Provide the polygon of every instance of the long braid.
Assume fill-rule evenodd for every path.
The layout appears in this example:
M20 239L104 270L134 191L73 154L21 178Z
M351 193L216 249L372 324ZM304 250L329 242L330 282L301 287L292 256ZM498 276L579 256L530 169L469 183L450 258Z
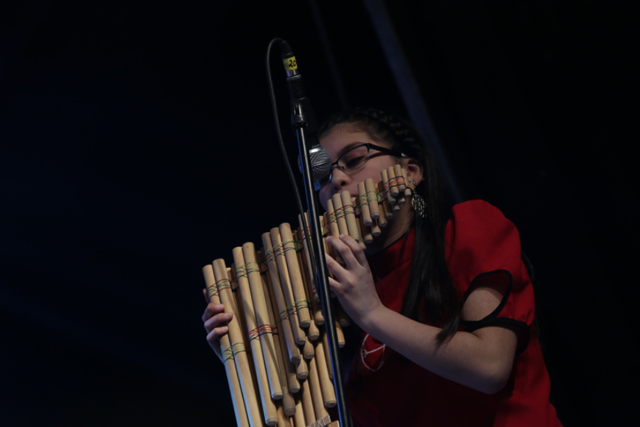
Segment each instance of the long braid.
M320 130L320 136L339 124L352 124L369 135L372 139L389 143L392 149L402 152L419 162L423 169L424 180L413 190L426 200L426 218L420 218L415 215L413 221L416 231L412 271L402 307L401 313L414 320L423 322L430 321L442 326L442 331L438 335L438 343L443 343L457 331L460 317L460 310L457 295L451 281L446 263L444 234L446 223L451 214L451 206L450 197L433 156L416 129L406 121L392 114L371 108L350 110L333 116Z

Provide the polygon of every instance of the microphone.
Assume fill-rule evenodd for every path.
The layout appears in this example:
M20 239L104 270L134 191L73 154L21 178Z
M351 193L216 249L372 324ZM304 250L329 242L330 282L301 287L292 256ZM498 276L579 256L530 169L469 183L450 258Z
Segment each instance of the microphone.
M302 77L298 69L296 58L290 46L286 41L281 41L280 46L284 66L287 76L286 80L288 84L292 109L292 124L294 128L305 127L307 131L307 138L311 143L311 147L309 153L311 163L312 175L315 185L316 190L320 190L320 185L319 181L328 176L331 171L331 162L329 156L321 147L317 136L317 124L309 101L306 96L302 82ZM300 170L302 171L302 160L299 156L298 161Z

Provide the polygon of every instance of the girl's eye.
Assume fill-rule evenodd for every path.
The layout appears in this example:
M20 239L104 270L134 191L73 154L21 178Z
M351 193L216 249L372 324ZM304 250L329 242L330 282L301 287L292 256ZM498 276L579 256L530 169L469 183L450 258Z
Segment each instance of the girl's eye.
M345 168L350 169L354 168L362 164L365 158L364 156L356 156L358 157L348 158L350 159L345 159Z

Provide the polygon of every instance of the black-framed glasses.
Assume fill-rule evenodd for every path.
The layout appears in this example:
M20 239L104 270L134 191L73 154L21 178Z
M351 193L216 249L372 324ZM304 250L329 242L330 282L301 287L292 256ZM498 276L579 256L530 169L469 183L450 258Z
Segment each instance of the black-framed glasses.
M363 143L352 148L342 154L336 161L331 164L330 170L330 174L326 177L316 182L316 188L320 188L323 187L331 181L333 173L334 167L336 167L341 171L349 175L357 171L364 166L371 157L371 151L374 150L379 152L397 157L407 157L404 153L369 143Z

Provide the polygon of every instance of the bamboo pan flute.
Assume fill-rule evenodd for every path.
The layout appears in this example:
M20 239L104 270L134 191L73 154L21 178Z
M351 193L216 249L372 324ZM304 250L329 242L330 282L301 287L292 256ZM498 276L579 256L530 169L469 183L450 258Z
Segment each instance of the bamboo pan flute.
M338 421L331 421L327 408L337 405L327 340L324 330L324 321L311 268L309 247L300 216L300 228L293 231L287 222L262 235L262 249L257 250L252 242L232 249L233 262L229 268L221 258L202 268L210 301L224 304L225 312L235 313L227 335L221 338L221 350L238 426L320 427L324 426L339 427ZM359 184L357 198L346 191L335 195L328 202L327 212L321 218L323 236L349 234L364 247L380 234L380 230L412 193L404 169L397 165L381 172L382 180L376 183L371 179ZM339 348L344 346L342 327L349 325L346 315L339 309L335 316ZM325 244L329 254L332 246Z

